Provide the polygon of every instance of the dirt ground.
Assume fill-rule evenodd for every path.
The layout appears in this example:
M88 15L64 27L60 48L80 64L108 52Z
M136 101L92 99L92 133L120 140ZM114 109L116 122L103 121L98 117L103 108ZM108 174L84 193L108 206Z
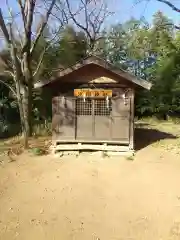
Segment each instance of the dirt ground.
M16 161L9 163L2 164L0 167L0 239L5 240L11 240L15 239L26 240L116 240L173 240L180 239L180 157L179 153L165 149L162 147L151 144L140 148L135 155L134 160L121 157L102 158L95 155L94 156L82 155L77 158L68 156L61 158L55 158L48 156L37 157L26 154L21 155Z

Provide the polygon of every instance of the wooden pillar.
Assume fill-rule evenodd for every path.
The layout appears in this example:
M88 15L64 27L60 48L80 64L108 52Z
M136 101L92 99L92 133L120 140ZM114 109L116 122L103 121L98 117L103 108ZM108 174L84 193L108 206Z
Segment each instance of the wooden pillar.
M129 141L130 139L129 144L129 146L130 150L134 150L134 107L135 109L134 103L134 99L135 93L134 89L132 89L130 99L130 134Z

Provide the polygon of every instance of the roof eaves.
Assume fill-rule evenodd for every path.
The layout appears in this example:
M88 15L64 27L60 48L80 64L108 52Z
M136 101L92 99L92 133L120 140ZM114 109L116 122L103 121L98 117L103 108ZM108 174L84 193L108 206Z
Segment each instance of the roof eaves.
M136 78L135 76L128 72L122 69L118 69L114 67L114 65L97 56L93 55L91 55L81 60L74 65L63 70L61 70L57 76L49 80L37 82L34 86L34 88L40 88L44 86L57 80L57 79L62 77L76 70L77 70L86 65L93 64L95 64L107 69L122 77L139 86L148 90L150 90L152 85L152 84L142 79Z

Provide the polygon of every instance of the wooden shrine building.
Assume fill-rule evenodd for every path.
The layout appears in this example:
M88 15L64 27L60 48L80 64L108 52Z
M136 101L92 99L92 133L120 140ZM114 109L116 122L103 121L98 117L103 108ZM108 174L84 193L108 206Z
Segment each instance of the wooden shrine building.
M54 142L58 150L93 150L116 151L120 151L123 149L130 150L134 150L134 97L136 89L143 88L149 90L152 85L148 82L138 78L123 70L115 68L113 65L96 56L90 56L75 64L75 65L64 70L59 71L56 76L47 81L43 81L35 84L35 88L43 87L50 91L52 98L52 133Z

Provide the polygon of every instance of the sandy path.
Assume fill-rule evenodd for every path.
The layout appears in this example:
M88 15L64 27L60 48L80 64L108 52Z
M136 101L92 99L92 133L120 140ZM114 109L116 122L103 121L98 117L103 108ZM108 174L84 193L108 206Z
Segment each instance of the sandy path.
M104 240L125 240L134 239L141 240L180 239L180 158L149 147L139 152L134 161L129 161L116 157L102 160L96 157L86 157L58 159L52 159L49 157L30 158L24 154L17 162L10 163L0 170L0 239L5 240L21 239L24 240L75 240L95 240L99 239Z

